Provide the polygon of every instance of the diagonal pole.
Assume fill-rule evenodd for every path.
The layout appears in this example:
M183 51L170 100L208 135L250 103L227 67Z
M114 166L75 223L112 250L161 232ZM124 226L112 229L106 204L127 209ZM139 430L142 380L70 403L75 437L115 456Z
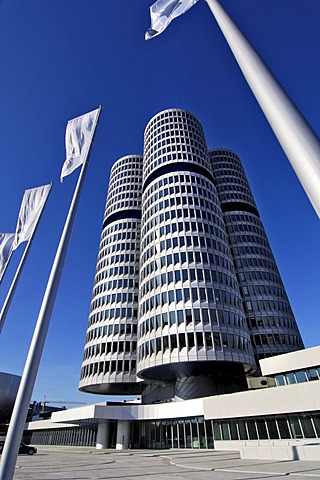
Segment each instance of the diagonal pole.
M35 382L48 329L61 276L72 232L86 171L87 164L97 125L102 109L100 105L98 114L95 123L93 136L80 172L78 180L65 224L53 264L40 310L38 318L18 391L0 462L0 480L12 480L20 444L24 428L31 397Z
M2 273L0 277L0 285L3 279L7 269L10 262L13 251L12 249L11 251L5 265L3 271L2 269Z
M320 218L320 142L319 138L290 98L255 50L237 26L228 15L217 0L206 0L242 72L285 153L302 185L319 218Z
M0 315L0 335L8 312L11 304L12 299L19 281L20 277L22 271L30 249L32 242L33 238L35 234L45 206L44 204L34 229L31 237L28 241L15 274L8 292L1 310ZM45 204L47 202L50 191L49 191L48 195L46 199ZM50 189L51 191L52 186L52 182L50 185Z

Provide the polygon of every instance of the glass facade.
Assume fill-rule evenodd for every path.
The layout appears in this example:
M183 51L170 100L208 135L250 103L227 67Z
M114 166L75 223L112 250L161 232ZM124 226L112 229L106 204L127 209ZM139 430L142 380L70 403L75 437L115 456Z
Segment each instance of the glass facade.
M93 424L95 425L88 426L69 428L50 429L37 431L33 431L29 439L29 443L37 445L50 445L73 446L90 446L94 447L96 445L97 429L97 425Z
M211 426L211 422L205 422L203 417L191 417L191 418L171 420L173 419L156 421L136 422L132 422L131 437L131 442L132 448L146 448L157 449L182 448L180 449L189 448L200 449L213 448L213 440Z
M316 412L285 415L218 420L206 420L202 417L196 417L181 419L173 419L143 422L132 422L132 448L214 448L214 441L246 440L305 439L320 438L320 412Z
M79 386L82 391L107 394L139 393L141 388L141 382L136 375L137 324L139 283L139 259L141 204L142 156L127 156L118 160L114 165L111 172L96 272L91 304Z
M303 343L280 275L265 231L262 223L247 179L240 158L233 152L226 149L209 150L212 166L227 232L236 270L252 344L257 361L262 358L289 352L303 348Z
M184 390L185 398L247 389L245 375L253 372L259 359L303 348L302 340L241 162L237 155L226 149L208 150L202 126L192 114L178 109L169 109L156 114L146 126L144 137L144 156L130 155L117 160L111 170L107 199L81 370L80 390L93 393L110 394L142 393L144 381L156 383L174 382L177 389ZM211 389L199 391L197 380L210 377ZM190 378L194 378L194 385L190 387ZM186 392L187 381L190 397Z
M175 448L180 449L209 449L215 447L215 441L286 440L306 439L320 439L320 411L313 412L270 416L214 420L206 420L202 416L177 419L166 419L150 421L131 422L131 431L130 448L163 449ZM79 427L45 430L29 432L28 441L33 444L42 445L95 446L97 434L97 424ZM116 434L117 426L116 422L110 422L110 432L109 447L114 449L116 442Z
M156 115L148 124L145 131L142 206L140 268L140 292L138 334L138 375L146 379L167 381L188 375L222 372L227 362L229 374L239 366L243 371L252 369L254 365L251 345L218 197L214 183L205 138L201 125L193 115L180 110L167 110Z
M299 370L282 373L275 376L276 385L279 386L288 385L292 384L308 382L318 380L320 380L320 367L314 367L303 370Z
M211 421L212 427L214 434L214 440L251 440L296 439L306 439L319 438L320 434L320 412L313 412L311 413L306 413L286 415L282 415L236 419L230 419L215 421Z

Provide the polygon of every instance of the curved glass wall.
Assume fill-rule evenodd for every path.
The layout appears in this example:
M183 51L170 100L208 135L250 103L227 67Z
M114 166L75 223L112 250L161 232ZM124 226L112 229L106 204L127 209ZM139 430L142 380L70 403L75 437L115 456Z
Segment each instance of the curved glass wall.
M94 393L110 394L139 393L141 389L141 382L136 376L137 317L138 309L139 275L139 255L141 212L142 156L131 155L119 159L114 165L111 171L103 227L89 317L79 388L83 391Z
M262 223L247 179L240 158L233 152L226 149L214 149L209 152L216 184L236 270L244 307L255 355L257 359L288 352L303 348L303 343L280 275L265 231Z
M225 375L239 373L252 369L254 362L251 345L220 206L215 186L202 127L194 116L184 111L175 109L161 112L150 121L145 129L141 238L138 364L138 375L143 378L161 382L194 375Z

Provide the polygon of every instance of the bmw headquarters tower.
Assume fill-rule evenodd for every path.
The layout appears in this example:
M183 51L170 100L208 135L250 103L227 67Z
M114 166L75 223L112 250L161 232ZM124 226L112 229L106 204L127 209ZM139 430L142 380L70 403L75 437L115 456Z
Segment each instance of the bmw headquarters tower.
M208 150L202 126L194 116L182 110L170 109L155 115L145 129L143 156L131 154L120 159L112 166L86 337L79 389L85 392L114 395L141 394L143 403L167 401L171 399L187 399L247 390L248 378L261 375L258 360L305 348L240 159L234 152L223 148Z

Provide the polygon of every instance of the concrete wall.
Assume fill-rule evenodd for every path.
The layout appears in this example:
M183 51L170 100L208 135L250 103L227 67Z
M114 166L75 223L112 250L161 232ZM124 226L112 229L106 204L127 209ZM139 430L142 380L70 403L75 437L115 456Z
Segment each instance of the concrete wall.
M319 460L320 456L320 444L312 444L312 442L305 442L275 441L263 442L245 442L245 444L241 445L239 450L242 459L277 460Z
M302 350L301 350L260 360L260 365L263 375L273 375L286 372L297 370L302 370L307 368L311 368L320 365L320 347L318 346Z
M278 461L293 460L319 460L320 456L320 443L304 440L299 441L295 440L265 440L263 441L214 441L214 448L217 450L238 451L242 459L274 460Z
M170 402L162 404L144 405L125 404L121 406L109 405L105 403L76 408L53 413L52 418L52 423L71 422L77 422L81 420L88 419L141 420L155 420L168 418L184 418L192 416L202 416L206 419L222 419L268 415L285 414L315 411L319 410L320 400L320 394L319 381L304 383L222 395L178 402Z
M320 402L320 388L319 381L315 381L278 387L269 388L213 397L203 399L204 405L204 413L205 419L217 419L247 417L266 415L286 414L319 410Z
M187 401L171 402L161 404L143 405L131 404L115 405L104 403L66 410L52 413L52 422L75 422L86 419L134 420L154 420L168 418L182 418L192 416L203 416L203 399L196 399Z

